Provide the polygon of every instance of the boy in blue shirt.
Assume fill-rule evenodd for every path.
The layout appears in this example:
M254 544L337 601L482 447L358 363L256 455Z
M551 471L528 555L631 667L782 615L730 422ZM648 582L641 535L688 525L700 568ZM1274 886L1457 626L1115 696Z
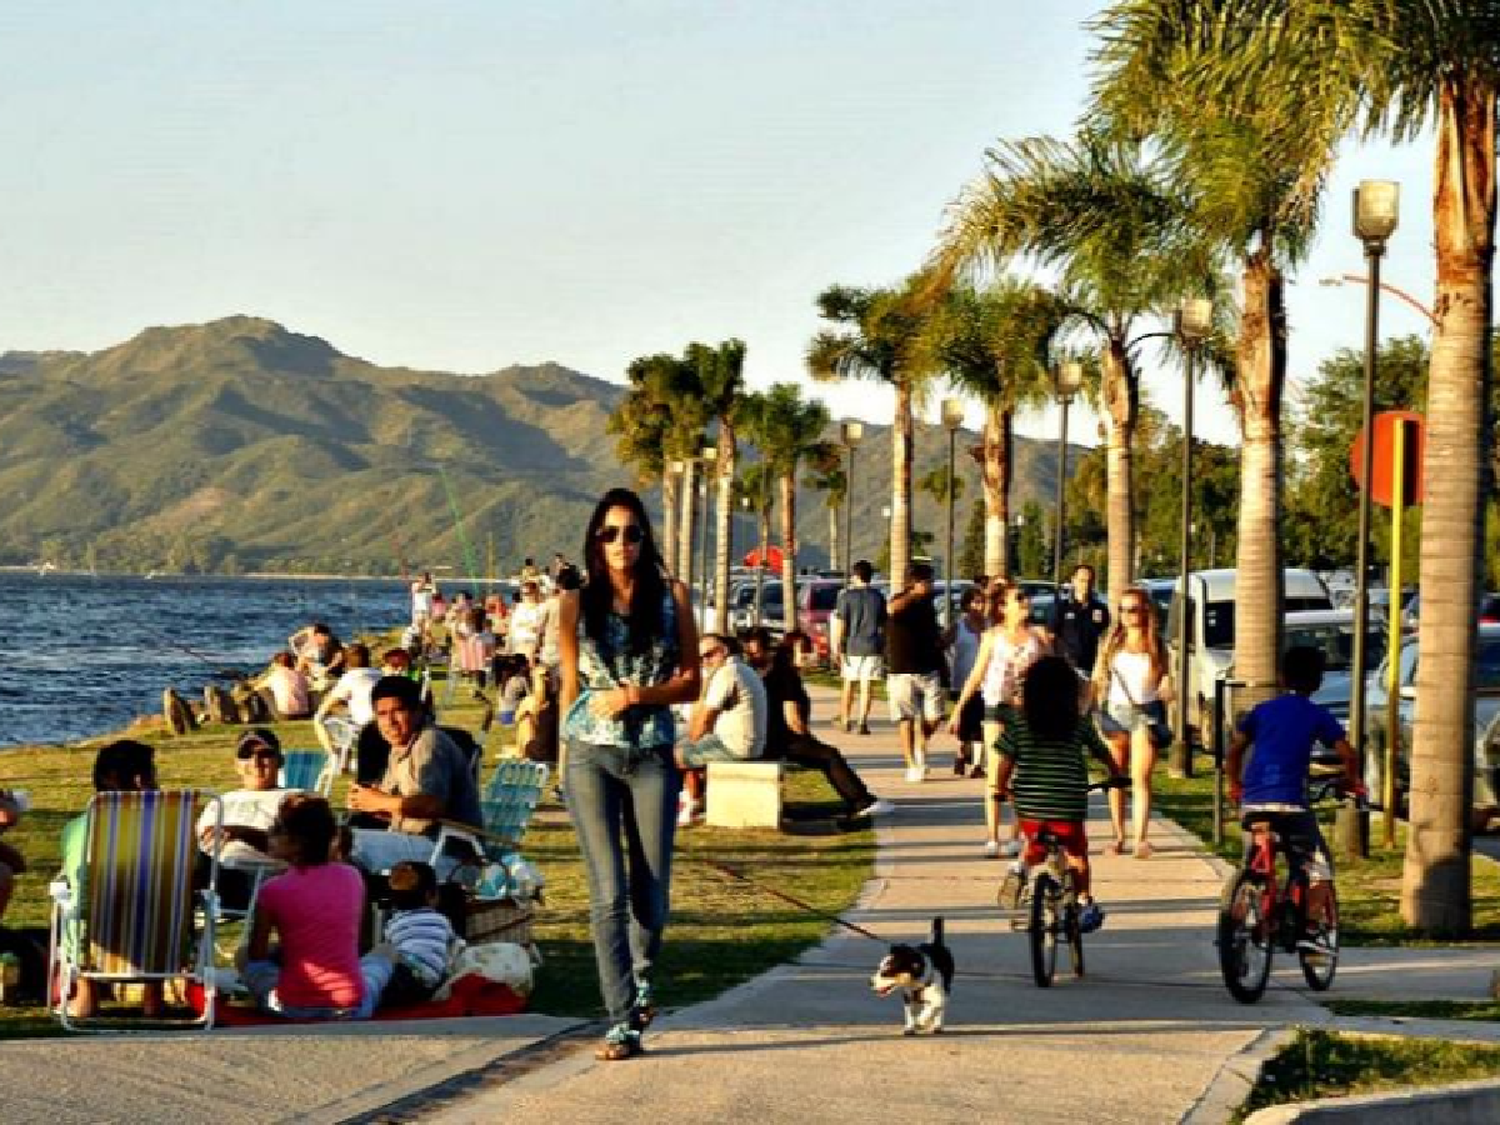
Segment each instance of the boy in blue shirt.
M1314 812L1308 807L1307 786L1313 746L1319 742L1337 751L1343 765L1347 790L1363 795L1357 759L1341 725L1327 709L1308 698L1322 685L1325 660L1322 650L1301 645L1288 650L1282 658L1281 679L1285 694L1257 705L1241 719L1230 745L1226 766L1230 799L1240 803L1243 820L1273 820L1292 870L1305 870L1309 883L1308 918L1320 918L1326 905L1326 888L1333 878L1332 861ZM1243 761L1249 747L1254 746L1248 765Z

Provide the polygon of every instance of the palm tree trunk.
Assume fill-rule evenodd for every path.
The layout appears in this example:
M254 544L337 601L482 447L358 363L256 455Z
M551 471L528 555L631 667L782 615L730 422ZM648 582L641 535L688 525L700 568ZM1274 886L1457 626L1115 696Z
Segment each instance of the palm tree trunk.
M1123 339L1111 336L1102 355L1104 403L1109 420L1107 459L1107 480L1108 586L1111 602L1115 604L1134 579L1136 527L1134 503L1133 450L1139 407L1139 389Z
M794 471L780 477L783 550L782 568L783 618L784 629L789 632L797 628L798 600L796 594L797 544L795 534L796 506L796 480Z
M981 441L980 459L981 479L985 509L985 554L984 573L992 578L1002 578L1008 576L1008 557L1006 537L1008 518L1008 498L1005 483L1003 428L1000 407L987 403Z
M771 509L769 505L759 508L760 550L756 572L754 603L754 623L757 627L763 624L763 599L765 571L768 570L768 556L771 527Z
M1284 281L1263 249L1247 260L1243 274L1244 306L1236 365L1236 390L1242 430L1240 506L1238 516L1238 539L1234 665L1236 677L1249 685L1235 695L1236 709L1251 706L1275 694L1281 645L1284 581L1280 543L1282 504L1282 452L1281 409L1286 371ZM1198 698L1208 698L1210 685L1197 684ZM1206 741L1208 731L1199 729Z
M717 535L716 566L713 585L714 615L714 630L722 635L728 632L728 591L733 549L733 519L734 511L733 488L736 470L736 442L734 429L727 419L721 419L718 438L717 479Z
M676 575L677 571L678 534L677 527L679 516L678 474L671 472L671 462L667 461L662 472L663 523L661 541L664 564L669 574Z
M681 516L678 523L677 569L675 575L691 589L693 585L694 565L694 543L697 485L697 462L692 459L685 459L682 477L681 496Z
M1471 905L1469 811L1472 789L1473 703L1476 657L1475 608L1482 585L1489 396L1492 377L1488 335L1493 313L1492 276L1496 214L1495 90L1486 83L1446 80L1439 91L1434 208L1437 278L1436 319L1429 376L1425 464L1440 468L1441 486L1427 488L1422 514L1420 581L1423 589L1417 679L1418 706L1411 755L1409 832L1403 872L1402 915L1408 924L1431 936L1459 935L1470 927Z
M890 587L893 592L903 588L910 556L910 523L912 491L913 405L913 388L907 379L895 382L896 398L892 432L892 459L893 481L891 503L890 540Z
M840 553L839 520L841 505L830 495L827 508L829 520L829 560L828 565L830 569L838 569L843 565Z

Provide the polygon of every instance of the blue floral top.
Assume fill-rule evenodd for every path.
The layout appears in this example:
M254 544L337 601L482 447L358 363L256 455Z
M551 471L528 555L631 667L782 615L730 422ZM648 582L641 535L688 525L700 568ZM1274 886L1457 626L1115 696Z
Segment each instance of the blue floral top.
M628 652L629 635L627 618L613 611L608 615L605 637L597 642L587 634L581 614L578 623L579 696L564 719L562 733L568 742L641 750L673 745L676 727L668 705L634 705L613 720L594 714L588 706L592 693L609 691L624 685L655 686L668 681L680 665L676 604L669 587L663 598L661 633L643 655Z

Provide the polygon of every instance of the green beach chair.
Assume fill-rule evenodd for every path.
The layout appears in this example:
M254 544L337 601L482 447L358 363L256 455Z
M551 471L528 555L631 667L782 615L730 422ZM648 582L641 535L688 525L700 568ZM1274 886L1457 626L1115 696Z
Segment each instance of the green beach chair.
M281 789L317 794L326 797L331 793L335 772L329 768L330 756L326 751L319 749L293 749L285 752L279 775L279 785Z
M205 806L215 811L216 828L222 826L222 802L213 794L186 790L96 793L88 806L82 886L74 887L61 880L52 885L51 976L55 989L54 1012L68 1030L97 1030L69 1016L67 1001L75 983L83 979L112 984L179 981L201 983L204 994L203 1016L191 1021L169 1021L207 1029L213 1025L216 993L212 959L217 903L218 853L212 852L207 888L195 893L194 875L198 849L196 823ZM195 934L195 912L203 922Z
M482 857L509 870L521 859L520 850L527 828L544 791L550 771L547 764L515 759L506 759L498 762L480 800L484 830L477 831L466 826L442 823L435 844L431 862L436 866L441 857L462 852Z

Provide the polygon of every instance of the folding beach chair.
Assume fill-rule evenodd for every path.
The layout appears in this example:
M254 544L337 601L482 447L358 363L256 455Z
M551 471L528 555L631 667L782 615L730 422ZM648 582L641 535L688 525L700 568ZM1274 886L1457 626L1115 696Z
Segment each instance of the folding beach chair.
M279 788L328 796L332 789L334 774L329 767L331 755L320 749L293 749L285 752L279 775Z
M193 883L198 846L196 823L205 806L213 810L216 827L222 827L222 804L218 796L188 790L97 793L89 804L82 886L74 888L62 881L53 884L50 975L55 987L54 1012L68 1030L83 1030L67 1012L68 999L76 982L86 979L101 983L146 983L179 980L201 983L204 995L203 1016L190 1024L206 1029L214 1023L216 993L213 960L219 862L217 851L212 853L207 888L195 894ZM194 934L195 897L201 907L202 929Z
M546 764L506 758L498 763L481 798L483 830L479 831L463 826L446 823L441 825L431 860L435 867L441 857L466 849L467 853L480 856L498 864L508 872L521 858L519 850L527 828L543 793L549 774L549 768ZM498 897L511 893L511 888L489 888Z
M356 753L361 727L351 720L337 717L323 719L322 724L329 737L329 741L336 759L334 769L330 772L327 791L331 791L333 777L348 772Z

